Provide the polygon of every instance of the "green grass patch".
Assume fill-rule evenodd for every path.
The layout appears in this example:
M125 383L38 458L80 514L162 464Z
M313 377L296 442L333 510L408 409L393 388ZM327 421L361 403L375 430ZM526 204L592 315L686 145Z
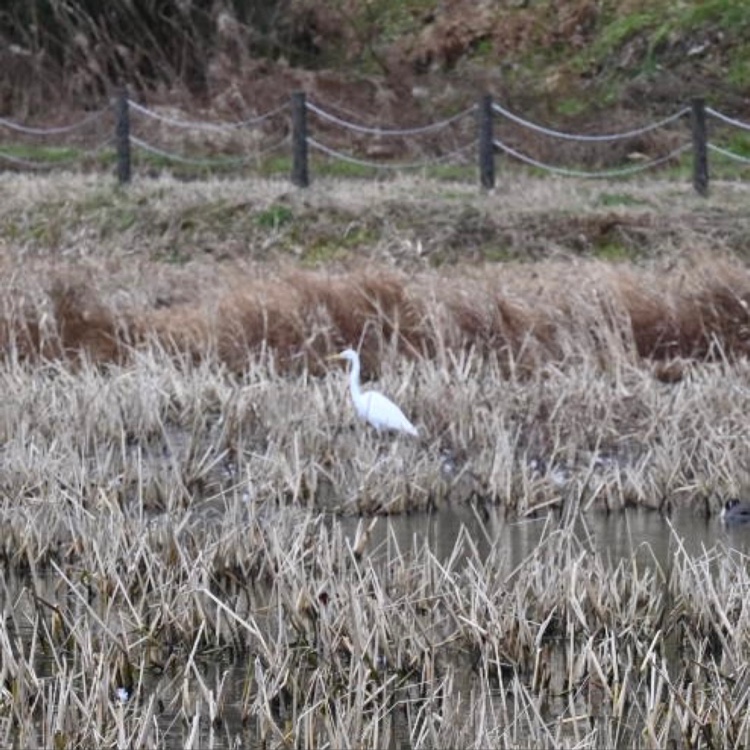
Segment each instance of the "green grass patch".
M44 146L21 144L15 144L5 144L0 147L0 156L6 156L10 159L18 159L43 164L57 165L64 162L77 160L87 153L79 148L64 146Z
M649 201L631 195L626 193L616 192L615 193L603 192L598 197L596 202L598 206L607 207L626 207L647 206L651 205Z
M598 259L614 262L632 260L638 255L633 248L615 240L607 240L596 245L592 255Z
M560 100L557 105L557 112L562 115L570 117L578 115L586 111L589 107L588 102L575 97L567 97Z
M287 206L275 204L266 209L258 214L256 218L256 222L258 226L264 229L271 229L275 230L286 224L290 223L294 217L292 210Z
M741 89L746 89L750 88L750 44L736 46L732 60L730 61L727 73L727 80L731 85Z
M743 131L734 131L732 135L729 139L726 145L727 150L731 151L735 154L744 158L750 158L750 133Z
M616 17L604 27L598 38L587 53L594 60L606 58L614 53L625 43L635 36L651 30L659 20L659 15L651 11L641 11L622 16Z
M701 0L703 1L690 3L686 6L677 5L675 12L679 13L678 20L683 27L690 29L714 24L719 26L723 31L727 31L735 35L750 29L750 5L744 0Z

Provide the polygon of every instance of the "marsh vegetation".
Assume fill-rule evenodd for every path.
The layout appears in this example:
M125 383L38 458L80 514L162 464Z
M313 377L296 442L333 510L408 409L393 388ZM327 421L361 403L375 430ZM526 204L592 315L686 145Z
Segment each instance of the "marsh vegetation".
M748 488L748 340L750 276L741 255L746 193L741 185L724 185L704 204L676 185L623 184L623 200L612 205L612 190L523 179L509 192L481 197L459 186L404 182L371 186L330 185L294 196L281 184L142 182L121 194L98 177L2 178L2 296L0 562L4 570L0 635L0 745L21 747L304 746L502 747L737 746L748 743L746 556L720 547L692 556L674 535L671 566L640 556L613 561L580 530L588 514L638 507L668 516L675 507L705 518ZM435 512L449 506L499 510L508 521L546 517L543 540L519 565L489 533L482 546L465 531L444 556L419 539L406 547L391 534L372 542L386 515ZM365 372L419 427L419 441L373 436L353 415L343 374L323 358L347 345L361 347ZM596 240L603 225L621 244L620 259L602 258Z

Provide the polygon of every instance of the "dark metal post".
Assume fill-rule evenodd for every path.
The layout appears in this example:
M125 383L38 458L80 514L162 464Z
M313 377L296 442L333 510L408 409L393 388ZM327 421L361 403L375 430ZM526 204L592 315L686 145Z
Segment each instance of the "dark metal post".
M131 179L130 129L129 122L129 106L127 88L123 87L118 93L115 110L116 118L116 134L115 132L117 155L117 175L119 184L123 185L129 183Z
M294 185L304 188L309 187L307 130L307 120L306 97L304 92L293 92L291 99L292 138L293 158L291 179Z
M705 99L697 98L692 101L691 114L691 123L693 154L693 187L700 196L707 196L709 187L709 176L706 119L705 114Z
M491 95L484 95L479 102L477 115L478 125L478 156L481 187L487 190L493 189L495 185L494 138L493 131L493 112L492 99Z

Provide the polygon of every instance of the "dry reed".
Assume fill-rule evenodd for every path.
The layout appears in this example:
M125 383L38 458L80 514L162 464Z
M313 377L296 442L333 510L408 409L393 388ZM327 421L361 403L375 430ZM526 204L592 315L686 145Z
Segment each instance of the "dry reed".
M750 280L743 265L727 255L615 266L590 260L404 273L381 265L335 273L257 267L235 261L204 276L205 289L185 270L119 260L59 263L29 256L26 270L5 256L3 310L0 512L0 744L7 746L349 746L582 747L747 744L747 559L717 548L690 558L674 536L674 563L667 571L636 556L613 564L592 548L585 532L587 511L641 505L667 514L678 504L707 515L748 486L746 303ZM515 566L496 542L485 555L465 528L446 556L420 541L404 549L390 530L374 543L381 516L471 501L483 509L495 503L509 519L546 516L548 526L535 552ZM380 438L355 421L341 370L323 368L320 355L361 340L368 372L420 427L420 441ZM345 534L339 515L365 516L356 534ZM164 289L179 278L185 283L160 305ZM655 370L656 359L675 371Z

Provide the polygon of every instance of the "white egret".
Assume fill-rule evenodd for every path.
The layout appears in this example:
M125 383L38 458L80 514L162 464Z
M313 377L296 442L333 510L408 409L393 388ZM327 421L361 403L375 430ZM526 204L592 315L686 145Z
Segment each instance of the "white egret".
M379 431L391 431L404 433L414 436L418 436L417 430L414 426L406 417L398 406L382 394L376 391L361 392L360 383L360 357L353 349L347 349L341 353L327 358L331 360L342 359L351 362L350 381L350 390L355 409L359 417L367 422Z

